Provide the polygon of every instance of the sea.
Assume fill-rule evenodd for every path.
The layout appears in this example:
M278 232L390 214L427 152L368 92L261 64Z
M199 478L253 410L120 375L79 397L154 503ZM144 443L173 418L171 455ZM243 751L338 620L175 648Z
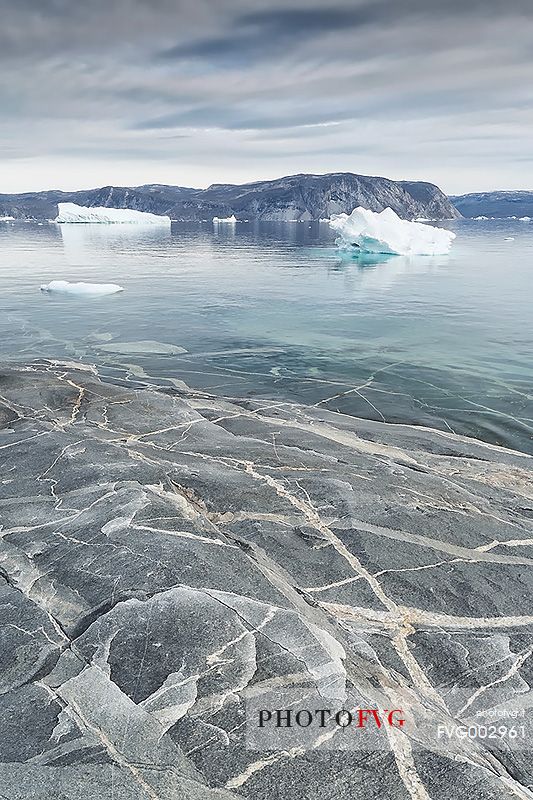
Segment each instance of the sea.
M0 222L0 362L28 362L37 359L67 360L96 365L102 378L134 386L158 386L180 391L184 385L211 394L237 398L270 398L279 402L304 404L379 421L433 427L533 454L533 224L516 220L459 220L440 224L458 235L449 254L436 257L356 256L339 251L328 223L301 223L173 224L170 228L118 225ZM39 287L53 280L119 283L125 291L104 297L78 297L48 294Z

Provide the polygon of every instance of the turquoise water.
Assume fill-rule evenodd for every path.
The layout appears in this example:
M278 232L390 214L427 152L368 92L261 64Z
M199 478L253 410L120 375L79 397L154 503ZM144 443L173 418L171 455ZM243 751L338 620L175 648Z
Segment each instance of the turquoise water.
M312 404L358 416L439 427L533 453L533 225L516 221L463 221L445 224L458 234L448 257L393 257L364 262L338 254L327 224L239 224L235 226L173 225L171 229L149 230L126 226L70 226L0 223L0 359L66 358L95 363L109 378L180 386L179 381L206 391L231 396L259 396ZM126 289L119 295L88 299L46 295L38 287L54 279L118 282ZM130 345L145 340L183 347L187 353L159 354L160 344Z

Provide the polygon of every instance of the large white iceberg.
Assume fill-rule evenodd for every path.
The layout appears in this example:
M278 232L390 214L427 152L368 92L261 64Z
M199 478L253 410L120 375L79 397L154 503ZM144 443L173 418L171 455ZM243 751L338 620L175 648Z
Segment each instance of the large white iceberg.
M452 242L456 235L452 232L444 229L420 223L403 220L389 207L379 213L358 206L350 215L344 214L333 215L329 223L332 229L340 234L336 244L342 248L367 253L407 255L434 255L448 253Z
M56 280L46 284L41 285L40 289L45 292L60 293L74 295L88 295L92 296L99 295L108 295L123 291L123 287L113 283L103 284L80 282L69 282L62 280Z
M151 213L128 209L120 209L100 207L86 207L71 203L58 203L58 215L54 221L58 223L70 223L137 224L160 225L171 226L170 217L157 215Z

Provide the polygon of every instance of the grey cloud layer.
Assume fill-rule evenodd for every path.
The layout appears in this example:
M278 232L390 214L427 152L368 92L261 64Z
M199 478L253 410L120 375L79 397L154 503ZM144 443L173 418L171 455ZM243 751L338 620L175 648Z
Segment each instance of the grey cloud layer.
M81 186L87 174L102 175L100 182L117 182L112 174L131 174L130 184L149 178L152 163L156 180L202 184L217 180L241 180L303 170L316 172L341 169L438 180L451 190L490 188L479 184L485 171L492 171L491 185L522 185L532 143L533 74L531 56L533 5L530 0L444 0L435 4L413 0L355 0L351 2L208 0L94 0L86 5L59 0L22 0L4 9L0 31L0 148L9 163L34 168L36 189L47 178L49 165L67 162ZM13 165L7 181L18 179Z
M364 26L375 21L374 9L369 5L363 5L358 8L325 7L305 10L291 8L249 13L239 16L235 22L234 30L223 35L202 39L174 47L164 51L160 54L163 59L203 59L218 66L235 66L258 62L284 53L287 47L293 47L301 43L321 39L324 35Z

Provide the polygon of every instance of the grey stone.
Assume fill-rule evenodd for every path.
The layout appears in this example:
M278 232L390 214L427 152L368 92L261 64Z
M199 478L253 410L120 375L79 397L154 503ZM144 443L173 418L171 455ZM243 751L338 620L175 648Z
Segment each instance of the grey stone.
M93 371L46 361L0 369L0 578L0 798L12 800L121 800L340 799L441 800L466 791L473 800L531 798L531 746L533 703L533 538L531 457L441 431L357 419L314 408L256 400L228 401L185 390L130 389L102 381ZM269 747L258 744L257 718L250 710L282 703L328 708L403 709L406 727L372 737L360 730L269 731ZM438 726L471 725L500 712L511 706L527 735L520 740L441 739Z

